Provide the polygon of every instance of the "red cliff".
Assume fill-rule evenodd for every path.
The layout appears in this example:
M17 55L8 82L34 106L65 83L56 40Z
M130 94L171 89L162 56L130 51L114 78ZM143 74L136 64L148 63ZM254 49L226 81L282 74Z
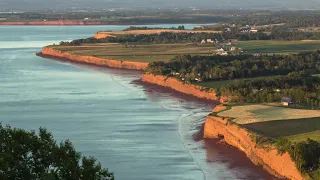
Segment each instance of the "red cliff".
M280 177L284 177L295 180L302 180L304 179L294 163L291 159L290 154L286 153L282 155L278 154L276 148L272 146L269 149L259 148L256 144L250 137L253 133L245 129L234 123L230 123L227 118L212 116L208 116L205 123L204 130L204 138L214 138L223 137L226 143L238 148L246 154L254 163L262 166L271 173L275 175ZM216 110L213 111L216 112Z
M270 147L269 150L257 147L256 143L249 137L254 134L234 123L230 123L227 118L212 116L207 116L204 129L204 138L214 138L223 137L226 143L236 147L245 153L253 162L262 166L271 173L280 177L284 177L295 180L303 180L302 176L291 159L288 153L279 156L275 147ZM218 97L213 89L208 90L203 87L182 82L175 78L157 75L143 74L142 81L170 88L183 93L210 100L223 102L224 101L228 101L228 98L222 97ZM119 68L142 70L148 67L148 63L110 60L89 56L82 56L60 51L49 47L44 47L41 54L61 58L65 58L71 61L96 65ZM218 112L225 109L225 107L218 106L212 112Z
M144 74L142 78L142 81L150 83L155 84L173 89L182 93L192 95L197 97L200 98L216 101L220 99L216 96L216 94L214 90L205 91L203 87L195 85L184 83L175 78L157 75Z
M120 61L116 60L112 60L95 57L89 56L82 56L73 54L66 52L60 51L49 47L45 47L43 48L42 49L42 55L49 56L51 56L59 58L67 59L74 62L83 63L101 66L117 68L129 69L138 70L144 70L148 65L148 63L140 62Z
M98 32L94 34L94 38L97 39L101 39L111 36L111 35L105 32Z

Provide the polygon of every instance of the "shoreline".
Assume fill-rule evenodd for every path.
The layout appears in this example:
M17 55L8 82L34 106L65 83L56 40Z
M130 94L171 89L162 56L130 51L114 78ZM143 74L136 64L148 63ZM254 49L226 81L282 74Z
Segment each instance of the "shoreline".
M111 25L128 26L151 25L171 24L173 25L176 24L181 24L179 23L132 23L112 22L92 21L91 21L71 20L58 20L54 21L27 21L7 22L0 22L0 26L92 26ZM216 24L218 23L180 23L183 24L189 24L201 26L204 25L209 25Z
M65 62L73 64L76 64L80 66L80 65L84 66L84 68L92 67L101 68L106 68L122 70L130 71L143 72L140 70L132 69L128 69L113 67L99 65L87 63L85 62L77 62L64 57L60 57L44 54L41 52L37 52L39 53L35 53L36 56L50 60L56 61L64 63Z
M207 90L209 91L203 91L205 90L201 87L196 85L184 83L174 78L158 75L147 74L143 74L142 79L142 81L147 83L154 84L160 86L169 88L184 94L190 95L201 99L211 100L214 103L218 104L224 101L222 98L218 98L215 91L212 89Z
M245 153L246 155L254 164L262 166L265 170L274 175L280 178L286 178L296 180L303 180L304 178L287 152L281 155L278 152L275 146L271 145L267 147L261 147L253 140L257 135L257 134L248 130L233 122L227 117L221 117L218 115L207 115L204 128L204 138L207 139L221 139L221 140ZM214 108L213 112L218 113L222 111L227 110L227 107L220 105Z
M87 64L95 65L103 67L120 68L124 69L139 70L143 70L148 67L148 63L140 62L122 61L106 59L91 56L87 56L75 55L70 53L57 50L54 49L49 47L43 47L41 53L37 53L37 55L45 56L53 58L60 58L61 60Z
M266 171L280 178L287 178L297 180L302 180L303 178L301 174L296 167L294 163L287 152L283 155L279 155L273 146L270 151L257 147L257 144L249 136L255 134L234 123L231 123L228 118L207 115L204 125L203 139L223 139L228 144L238 149L246 154L246 155L254 164L262 166ZM171 89L172 90L190 96L210 101L217 104L228 102L229 97L218 97L213 89L204 89L203 87L182 82L175 78L149 74L143 74L141 81L144 83L151 84ZM125 69L132 69L142 71L149 65L145 62L143 67L137 66L138 62L119 61L115 60L109 60L87 56L72 55L72 54L52 49L53 48L44 47L41 53L36 54L39 56L46 57L79 63L95 65L98 66ZM217 112L223 110L222 106L218 106L212 111ZM127 63L131 66L124 66L122 63Z
M104 25L117 25L117 23L106 23L99 21L90 21L72 20L57 20L55 21L28 21L6 22L0 22L0 26L10 25L11 26L31 26L35 25L46 26L70 26L74 25L75 26L79 26L83 25L85 26Z

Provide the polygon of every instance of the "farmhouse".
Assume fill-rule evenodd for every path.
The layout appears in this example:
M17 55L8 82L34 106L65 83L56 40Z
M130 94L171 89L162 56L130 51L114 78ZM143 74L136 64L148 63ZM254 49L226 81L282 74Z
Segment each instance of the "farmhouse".
M259 31L255 29L251 29L250 32L253 33L257 33Z
M229 53L222 48L218 49L218 52L216 54L218 55L225 56L229 55L227 54Z
M288 106L293 103L291 98L287 97L283 97L282 100L283 107L284 106Z
M207 43L213 43L212 39L207 39L207 41L206 39Z

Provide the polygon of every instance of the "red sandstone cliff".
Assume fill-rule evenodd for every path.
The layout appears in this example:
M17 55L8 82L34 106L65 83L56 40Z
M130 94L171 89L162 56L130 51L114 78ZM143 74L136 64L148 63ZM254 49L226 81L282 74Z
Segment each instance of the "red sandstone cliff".
M250 134L254 134L236 124L228 122L227 118L211 116L207 116L205 124L204 129L204 138L217 138L223 136L225 141L229 144L235 147L246 153L247 156L256 164L262 165L264 168L273 174L295 180L303 180L302 175L296 167L295 163L291 160L290 155L287 153L279 156L275 147L270 147L271 149L267 150L263 148L257 148L255 142L254 143L250 137Z
M238 148L246 154L254 163L262 165L266 169L273 174L295 180L303 180L302 176L291 159L288 153L282 155L278 155L277 150L273 147L269 150L257 147L250 137L251 132L233 123L229 123L228 119L220 117L208 116L205 123L204 130L204 138L217 138L223 136L225 141L229 144ZM186 84L174 78L156 75L145 74L142 78L142 81L170 88L183 93L210 100L219 101L223 102L229 99L222 96L219 100L214 90L204 91L203 87L190 84ZM65 58L71 61L111 67L130 69L143 70L148 66L149 63L109 60L88 56L83 56L75 55L57 50L45 46L42 50L42 54L61 58ZM220 111L225 108L219 106L212 111L216 112Z
M174 78L164 76L156 75L144 74L142 78L142 81L150 83L155 84L173 89L182 93L192 95L197 97L216 101L220 99L216 96L216 93L212 90L208 91L204 91L204 88L200 86L189 84L184 83Z
M97 39L101 39L111 36L111 35L105 32L98 32L94 34L94 38Z
M144 70L148 65L148 63L140 62L121 61L115 60L111 60L100 58L89 56L82 56L73 54L66 52L60 51L49 47L46 47L42 48L42 54L44 55L51 56L59 58L64 58L74 62L85 63L95 65L110 67L117 68L129 69L140 70Z

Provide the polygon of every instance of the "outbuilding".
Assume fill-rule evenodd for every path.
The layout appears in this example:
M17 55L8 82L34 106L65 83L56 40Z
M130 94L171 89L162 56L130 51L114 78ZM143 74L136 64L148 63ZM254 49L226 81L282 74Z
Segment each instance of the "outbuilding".
M291 98L287 97L283 97L282 100L283 107L284 106L288 106L293 103Z

